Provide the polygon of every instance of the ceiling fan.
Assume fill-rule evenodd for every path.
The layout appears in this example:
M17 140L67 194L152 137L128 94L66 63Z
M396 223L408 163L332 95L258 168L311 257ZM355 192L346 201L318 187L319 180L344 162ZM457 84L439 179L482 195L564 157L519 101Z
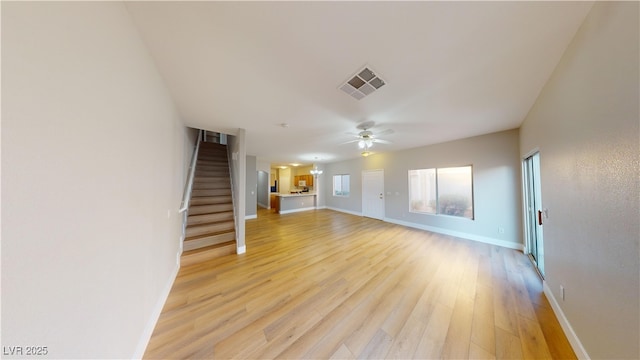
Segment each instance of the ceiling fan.
M357 143L359 148L363 150L362 155L367 156L370 154L369 149L376 143L390 144L391 142L386 140L380 139L380 136L388 135L393 133L393 129L388 129L378 132L371 131L370 129L376 125L373 121L368 121L361 123L356 127L362 131L355 133L346 133L356 137L356 139L346 142L347 143Z

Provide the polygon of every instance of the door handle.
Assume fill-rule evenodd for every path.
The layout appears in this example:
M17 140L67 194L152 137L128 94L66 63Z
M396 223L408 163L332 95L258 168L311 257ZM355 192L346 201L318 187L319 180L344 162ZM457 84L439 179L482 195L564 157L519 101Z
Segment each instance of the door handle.
M537 211L538 219L538 225L543 225L542 215L542 211L540 210Z

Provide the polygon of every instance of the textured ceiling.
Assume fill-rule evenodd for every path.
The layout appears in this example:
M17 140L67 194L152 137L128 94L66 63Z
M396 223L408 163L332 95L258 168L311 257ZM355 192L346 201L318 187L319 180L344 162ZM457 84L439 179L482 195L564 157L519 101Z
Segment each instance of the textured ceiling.
M242 128L246 130L247 153L270 163L299 163L330 162L359 156L360 151L355 143L346 143L362 121L375 121L374 132L392 128L393 133L382 137L392 144L374 144L373 153L393 151L519 127L591 7L592 2L126 2L127 7L167 85L186 125L231 134ZM386 85L359 101L338 89L364 66L368 66L385 80Z

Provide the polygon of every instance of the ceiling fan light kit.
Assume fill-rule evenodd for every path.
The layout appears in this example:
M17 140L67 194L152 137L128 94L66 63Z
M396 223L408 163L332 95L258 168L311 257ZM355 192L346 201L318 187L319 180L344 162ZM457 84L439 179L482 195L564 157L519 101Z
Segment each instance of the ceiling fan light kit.
M369 95L380 88L385 85L385 81L377 75L368 67L364 67L341 86L340 89L354 98L359 100Z
M314 165L314 167L311 171L310 169L310 174L311 174L316 177L319 175L321 175L323 172L323 170L319 170L316 165L315 167Z
M369 139L366 140L360 140L358 143L359 148L362 149L367 149L373 146L373 141Z
M357 133L347 133L356 137L356 139L346 142L347 143L354 143L354 142L358 144L358 148L362 150L361 155L365 157L371 155L370 149L376 142L385 144L389 144L392 142L385 140L381 139L377 136L381 135L392 134L394 130L388 129L379 132L375 132L368 130L376 125L373 121L367 121L358 125L357 128L362 130L356 134Z

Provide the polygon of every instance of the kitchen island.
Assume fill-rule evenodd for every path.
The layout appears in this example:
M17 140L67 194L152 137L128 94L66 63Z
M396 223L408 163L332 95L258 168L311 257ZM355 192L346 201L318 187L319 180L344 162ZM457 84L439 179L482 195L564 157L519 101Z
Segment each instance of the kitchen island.
M271 194L275 196L275 203L270 207L275 208L276 213L283 214L302 211L313 210L316 208L316 193L302 192L300 193L285 194L281 193Z

